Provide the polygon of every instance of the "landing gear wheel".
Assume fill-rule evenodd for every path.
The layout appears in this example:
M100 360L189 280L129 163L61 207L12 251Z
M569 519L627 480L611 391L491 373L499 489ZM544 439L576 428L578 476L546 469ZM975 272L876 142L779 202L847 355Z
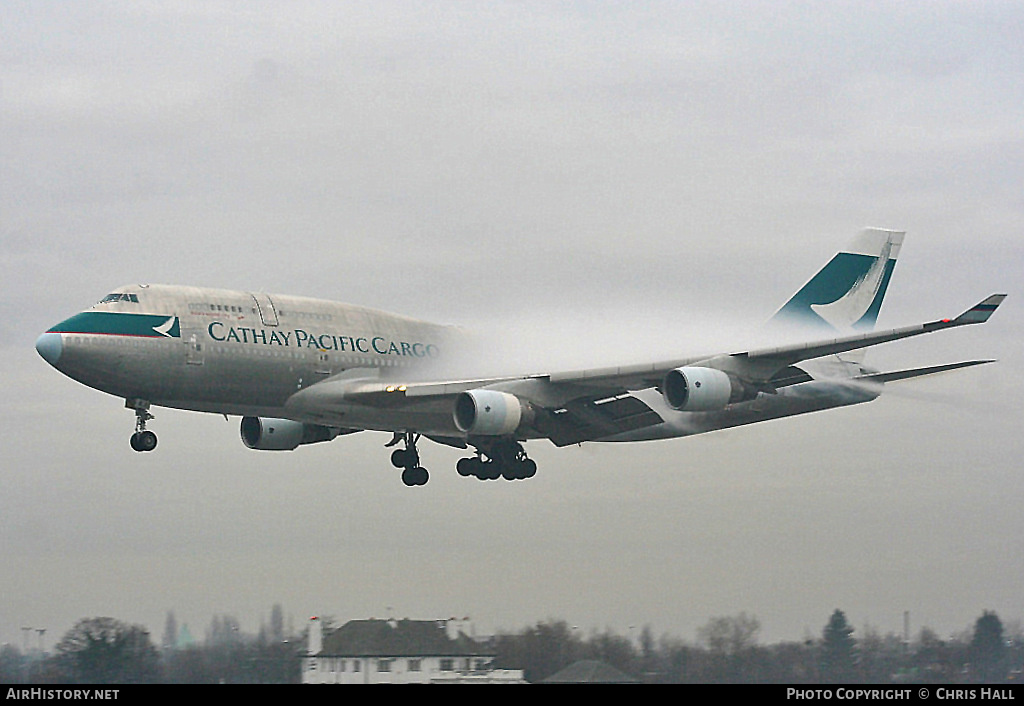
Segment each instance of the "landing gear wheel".
M410 451L403 449L397 449L391 453L391 463L396 468L405 468L417 465L414 463L410 463Z
M503 439L482 445L477 445L477 457L459 459L456 470L463 476L472 476L482 480L494 480L501 478L510 481L531 478L537 473L537 463L528 458L521 443L515 440Z
M130 444L132 449L138 452L148 452L153 450L157 445L157 436L151 431L141 431L133 434L130 439Z
M462 477L474 476L477 472L477 465L480 463L478 459L474 458L460 458L456 465L457 471Z
M141 451L146 452L154 450L157 445L157 438L154 432L150 431L144 431L139 434L138 444Z
M426 484L429 479L429 475L426 469L418 466L406 468L402 474L402 480L405 485L410 486L418 486Z
M528 479L535 476L537 470L537 466L536 462L528 458L522 462L523 473L520 478Z

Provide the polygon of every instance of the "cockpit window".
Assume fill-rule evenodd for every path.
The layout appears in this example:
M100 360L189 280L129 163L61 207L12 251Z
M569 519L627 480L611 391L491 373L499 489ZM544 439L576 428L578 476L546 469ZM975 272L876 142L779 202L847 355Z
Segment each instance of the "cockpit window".
M101 304L121 301L135 303L140 303L137 294L119 293L112 293L105 296L99 303Z

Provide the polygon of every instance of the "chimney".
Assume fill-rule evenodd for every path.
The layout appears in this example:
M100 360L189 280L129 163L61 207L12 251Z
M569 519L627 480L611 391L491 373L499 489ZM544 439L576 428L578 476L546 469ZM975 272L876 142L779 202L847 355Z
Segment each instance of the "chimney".
M322 626L318 617L314 616L310 618L307 654L312 655L318 655L322 650Z
M461 632L467 636L472 637L471 633L472 631L469 617L459 618L452 617L445 621L445 625L447 637L451 640L456 640Z

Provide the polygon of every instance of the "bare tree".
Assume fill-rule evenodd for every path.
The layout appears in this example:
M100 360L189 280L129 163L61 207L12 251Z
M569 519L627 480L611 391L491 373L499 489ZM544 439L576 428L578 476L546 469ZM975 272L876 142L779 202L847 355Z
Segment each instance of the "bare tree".
M757 645L757 637L761 627L759 619L742 611L739 615L713 618L698 630L698 642L708 650L704 679L712 681L745 681L755 679L756 668L755 649Z
M742 612L735 616L717 617L712 619L698 630L698 642L705 647L712 653L733 656L739 655L745 650L757 644L757 637L761 627L760 621L754 616Z

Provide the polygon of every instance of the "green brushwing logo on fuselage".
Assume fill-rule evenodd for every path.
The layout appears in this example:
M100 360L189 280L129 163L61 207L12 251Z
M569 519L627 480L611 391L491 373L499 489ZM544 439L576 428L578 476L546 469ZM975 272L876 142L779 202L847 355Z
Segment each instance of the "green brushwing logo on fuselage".
M48 331L53 333L90 334L158 338L180 338L180 324L177 316L87 311L78 314L58 324Z

